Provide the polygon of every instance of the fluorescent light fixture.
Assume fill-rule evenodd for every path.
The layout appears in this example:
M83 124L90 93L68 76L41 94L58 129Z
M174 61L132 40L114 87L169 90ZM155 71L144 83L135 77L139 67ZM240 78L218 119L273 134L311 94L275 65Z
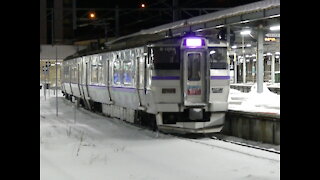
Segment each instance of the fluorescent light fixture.
M244 56L248 58L249 56L250 55L246 55Z
M256 57L256 54L252 54L252 57Z
M276 55L280 55L280 52L275 52Z
M249 29L245 30L244 30L239 33L242 35L249 35L251 32L251 30L247 30Z
M213 54L217 51L212 50L211 52L210 50L210 54Z
M281 56L275 56L275 58L279 58Z
M251 47L251 44L247 44L246 47Z
M253 59L254 62L256 62L256 59Z
M270 29L271 31L275 31L280 30L280 25L275 25L277 26L271 26Z
M266 55L273 55L271 53L267 53Z
M234 45L230 48L234 49L237 48L237 47L238 46Z
M186 41L186 46L191 47L200 47L202 44L202 42L200 38L187 38Z

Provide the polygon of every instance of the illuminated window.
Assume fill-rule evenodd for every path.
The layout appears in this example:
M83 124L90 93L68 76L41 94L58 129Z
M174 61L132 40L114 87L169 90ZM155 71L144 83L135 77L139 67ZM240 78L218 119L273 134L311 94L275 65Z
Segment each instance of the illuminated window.
M113 65L113 83L116 85L120 85L121 83L121 70L120 61L118 58L114 60Z

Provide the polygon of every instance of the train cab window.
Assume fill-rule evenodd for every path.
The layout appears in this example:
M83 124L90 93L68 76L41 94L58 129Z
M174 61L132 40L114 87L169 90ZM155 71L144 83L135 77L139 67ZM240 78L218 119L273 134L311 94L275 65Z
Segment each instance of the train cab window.
M124 61L123 64L123 82L125 86L129 86L133 85L134 71L133 61Z
M228 68L227 57L227 48L225 47L216 47L214 48L208 48L209 56L210 69L226 69Z
M179 48L175 47L154 47L149 49L149 53L151 61L152 62L154 63L154 68L157 69L161 70L170 69L180 69L180 52Z
M200 53L190 53L192 54L188 54L188 80L191 81L199 81L201 77L200 76L201 72L200 67Z
M120 85L121 83L121 66L120 61L119 59L115 59L113 63L113 83L116 85Z

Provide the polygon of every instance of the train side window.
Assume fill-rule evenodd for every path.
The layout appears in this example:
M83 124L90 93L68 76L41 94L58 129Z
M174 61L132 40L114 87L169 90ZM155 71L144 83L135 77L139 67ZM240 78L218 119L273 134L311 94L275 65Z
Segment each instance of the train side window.
M113 65L113 83L116 85L120 85L121 83L121 66L120 61L118 58L114 60Z
M150 48L150 51L151 63L154 63L154 68L159 70L174 69L180 69L180 49L176 47L152 47L154 48Z
M131 86L133 85L134 75L134 67L132 59L131 61L124 61L123 64L123 82L125 86Z
M98 74L98 69L97 65L93 64L91 66L91 83L98 83L98 79L97 72Z
M209 56L210 69L226 69L228 68L227 57L227 48L223 47L217 47L215 48L208 48Z
M69 66L67 65L65 65L63 69L64 70L64 74L65 76L64 77L67 82L69 82Z
M97 68L98 73L97 71L98 77L98 83L100 84L104 84L103 77L103 71L102 64L99 64Z

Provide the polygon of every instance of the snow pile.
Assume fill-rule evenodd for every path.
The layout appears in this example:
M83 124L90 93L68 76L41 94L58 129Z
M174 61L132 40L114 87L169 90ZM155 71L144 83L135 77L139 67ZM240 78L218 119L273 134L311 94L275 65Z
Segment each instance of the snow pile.
M234 89L230 89L229 100L229 109L231 110L235 110L251 112L258 112L271 113L280 114L280 95L277 94L272 92L268 89L266 84L263 84L263 92L261 93L257 93L257 84L254 84L251 88L250 92L248 93L243 93L239 91Z
M95 114L81 108L76 108L71 102L64 100L60 93L58 98L59 110L59 117L56 116L56 99L52 92L45 100L43 96L43 92L40 92L40 180L104 180L108 179L115 180L159 180L163 179L170 180L207 180L218 179L229 180L234 179L245 180L249 179L255 180L264 179L269 180L280 179L280 155L223 142L210 139L206 139L194 140L179 138L139 128L117 119L109 118Z

